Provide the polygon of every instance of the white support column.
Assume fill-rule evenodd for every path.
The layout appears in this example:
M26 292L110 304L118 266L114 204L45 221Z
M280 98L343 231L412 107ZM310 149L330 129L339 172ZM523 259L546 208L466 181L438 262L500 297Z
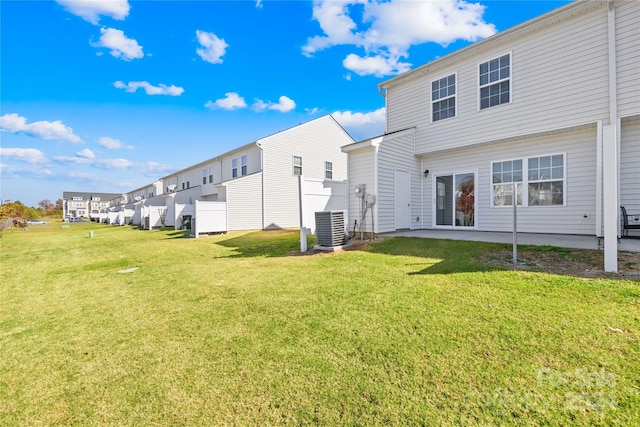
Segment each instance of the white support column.
M614 125L603 126L603 184L604 202L603 206L604 232L604 268L605 272L617 272L618 270L618 212L619 208L618 203L618 180L617 127Z

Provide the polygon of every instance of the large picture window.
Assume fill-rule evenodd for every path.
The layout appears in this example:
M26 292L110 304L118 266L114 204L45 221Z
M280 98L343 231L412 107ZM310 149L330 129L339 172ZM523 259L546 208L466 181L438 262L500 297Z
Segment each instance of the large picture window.
M510 82L511 74L511 63L510 54L505 55L480 64L479 69L480 107L482 109L510 102L511 98Z
M556 154L529 158L492 162L492 206L513 206L513 188L516 184L517 205L521 206L564 205L565 201L565 158L564 154Z
M456 75L453 74L438 80L432 81L431 86L432 114L432 120L433 122L456 116Z

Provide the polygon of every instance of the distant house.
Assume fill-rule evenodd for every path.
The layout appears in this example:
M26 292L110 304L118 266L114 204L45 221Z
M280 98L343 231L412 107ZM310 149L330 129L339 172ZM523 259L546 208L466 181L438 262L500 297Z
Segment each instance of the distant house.
M66 190L63 194L63 218L98 218L101 210L110 206L110 200L120 196L120 194L112 193L73 192Z
M190 220L198 220L196 205L206 202L217 211L223 210L225 230L246 230L296 227L300 225L298 176L322 182L329 186L333 183L343 183L347 178L347 155L341 151L341 147L355 142L331 115L327 115L265 137L222 154L203 161L163 177L158 182L158 191L145 200L141 193L139 203L147 208L141 214L140 221L150 228L164 226L183 228L190 227ZM135 194L130 194L135 199L126 201L132 209L137 202ZM343 208L346 209L346 195Z
M349 186L366 185L366 192L376 196L376 203L371 206L376 232L404 229L468 229L484 231L510 231L512 227L512 204L515 196L518 207L518 227L519 231L604 236L613 249L619 231L620 205L640 213L640 1L614 1L576 1L379 84L379 90L385 94L387 127L386 134L343 147L349 155ZM362 199L350 190L350 213L356 217L363 209Z

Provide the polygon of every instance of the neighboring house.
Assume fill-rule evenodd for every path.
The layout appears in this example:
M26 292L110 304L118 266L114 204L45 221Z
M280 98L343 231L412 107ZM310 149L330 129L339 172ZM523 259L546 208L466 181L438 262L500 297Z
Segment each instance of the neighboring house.
M74 192L65 191L63 194L63 218L86 218L90 219L99 217L100 210L109 207L110 203L109 202L114 198L120 196L119 194L111 193Z
M640 212L640 1L573 1L572 3L381 83L378 88L386 96L387 134L342 148L349 156L349 181L351 190L361 183L378 199L372 207L376 232L385 232L400 229L469 229L485 231L512 231L514 184L518 207L518 230L525 232L595 235L605 237L605 259L612 260L620 225L620 204L630 211ZM354 191L350 191L350 211L360 213L362 203Z
M341 147L354 142L332 116L327 115L265 137L161 178L164 202L158 204L156 208L164 211L164 226L186 227L190 218L197 217L195 209L196 201L225 203L227 230L242 230L298 227L300 222L298 178L303 175L305 179L313 179L330 182L335 181L344 182L347 178L347 155L341 151ZM159 226L156 214L151 207L151 226Z

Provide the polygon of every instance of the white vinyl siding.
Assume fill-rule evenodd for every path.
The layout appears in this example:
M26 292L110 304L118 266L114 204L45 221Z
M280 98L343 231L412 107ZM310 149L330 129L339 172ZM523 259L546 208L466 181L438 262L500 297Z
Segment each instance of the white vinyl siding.
M640 28L640 1L632 0L630 1L619 1L615 2L616 10L616 18L617 78L618 116L622 117L640 113L640 74L638 70L640 66Z
M248 176L227 182L226 187L227 217L229 230L251 230L262 229L262 187L261 182L262 178L261 174L257 173Z
M633 213L640 213L640 121L637 120L632 122L622 123L620 158L620 205L625 206L628 212Z
M420 161L412 154L413 142L413 132L384 140L378 150L378 190L376 203L378 215L377 226L378 232L396 231L395 200L395 170L409 172L411 190L410 229L421 228L421 222L422 210L420 205L421 197L421 180L425 180L420 169Z
M424 95L430 92L430 74L390 84L387 91L388 132L416 126L416 154L424 154L493 141L504 137L531 134L544 130L559 129L608 117L608 92L607 7L600 7L585 13L501 44L492 52L489 46L476 55L467 54L463 61L452 59L449 70L456 73L457 120L430 123L423 113L430 110L430 98ZM493 107L478 111L478 64L506 53L511 52L511 104L500 108ZM438 76L446 75L447 60L437 63L432 72Z
M355 189L357 185L366 185L366 192L370 192L373 194L378 194L375 185L376 180L374 175L376 158L376 149L373 147L366 147L349 153L349 171L348 190L349 206L348 204L350 222L348 225L349 232L353 233L354 223L357 219L359 225L361 218L361 199L355 195ZM370 215L368 215L365 232L371 232L371 222ZM379 230L379 224L376 224L376 231ZM377 209L376 204L373 209Z
M293 175L292 166L293 155L303 157L303 173L305 179L314 179L323 180L325 176L325 166L324 161L331 161L333 168L333 179L341 181L347 179L347 154L341 151L341 147L353 143L352 139L335 121L330 115L322 117L264 138L258 141L263 148L264 176L264 209L265 213L264 228L299 227L298 177ZM315 158L319 161L310 161Z
M564 206L522 206L518 208L518 231L525 232L571 234L595 234L596 170L596 128L536 138L531 138L488 146L463 149L447 153L434 154L424 158L424 167L430 170L429 178L439 175L477 170L476 198L478 199L475 224L480 231L512 231L512 209L492 208L492 162L505 157L509 159L527 158L532 156L532 146L539 154L558 153L560 149L565 153L565 170L566 190ZM425 212L432 209L434 202L433 197L424 197L424 206Z

